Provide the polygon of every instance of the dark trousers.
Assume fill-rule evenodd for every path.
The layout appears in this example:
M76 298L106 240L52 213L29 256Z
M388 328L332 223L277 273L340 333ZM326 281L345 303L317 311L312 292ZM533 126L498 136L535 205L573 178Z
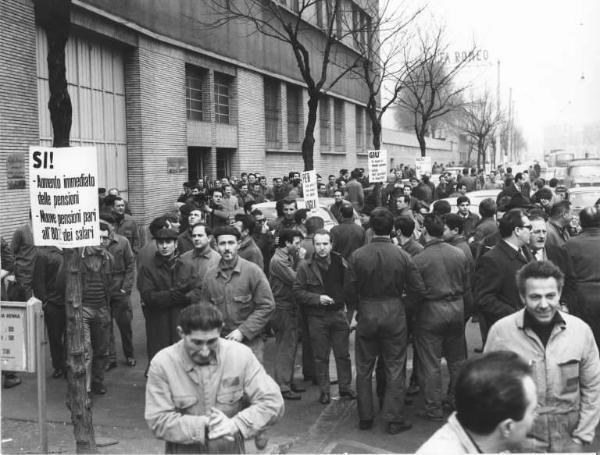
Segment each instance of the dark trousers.
M67 368L65 360L66 356L66 346L65 342L66 330L66 315L64 305L58 305L51 303L47 303L44 307L44 318L47 331L52 362L52 366L55 370Z
M108 361L115 362L117 358L115 343L114 330L114 325L113 321L115 321L119 330L121 338L121 344L125 358L134 358L132 330L132 309L130 295L120 295L111 297L111 314L110 335Z
M274 378L282 391L289 391L293 380L294 367L298 344L298 324L299 320L298 315L298 311L294 308L288 310L277 308L271 320L271 325L275 329L276 333L275 373Z
M314 354L316 377L321 392L330 393L329 359L330 353L333 348L338 377L339 391L343 392L351 389L352 376L349 349L349 337L350 331L346 313L342 310L336 311L323 311L320 315L308 314L308 321L312 348Z
M163 309L154 308L150 309L144 305L142 308L145 318L146 334L146 341L148 360L150 362L156 353L162 349L178 341L180 338L177 331L177 326L180 309L179 307L174 307Z
M310 332L308 324L308 319L305 308L301 307L300 310L300 334L302 350L302 372L305 379L312 378L316 378L314 358L310 336Z
M91 383L102 384L104 379L104 372L108 353L109 335L109 326L111 321L108 306L96 307L91 308L83 305L83 322L85 349L85 353L87 376L87 386L89 391Z
M426 412L433 412L441 410L442 404L442 381L441 360L442 356L446 357L450 380L448 391L448 401L454 403L454 386L458 372L466 358L465 345L465 329L462 314L458 314L456 318L444 318L428 317L425 322L418 322L415 332L414 344L419 357L418 367L419 371L418 376L424 396Z
M384 363L385 386L384 404L382 412L382 417L389 422L400 422L404 420L403 414L405 391L407 343L407 335L406 318L403 304L397 299L386 299L385 301L364 303L359 304L359 313L355 345L356 355L356 384L358 396L358 411L360 420L372 420L374 415L372 388L372 374L378 354L382 356Z

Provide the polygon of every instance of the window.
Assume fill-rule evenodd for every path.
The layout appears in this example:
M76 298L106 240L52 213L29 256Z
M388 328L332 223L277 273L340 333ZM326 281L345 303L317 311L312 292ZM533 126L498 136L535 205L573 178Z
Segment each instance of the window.
M291 148L299 148L301 135L302 121L302 93L300 88L292 85L287 85L287 111L288 133L288 143Z
M277 149L281 147L280 140L281 134L280 125L281 117L280 84L276 80L264 78L264 94L265 116L265 136L267 148L273 148Z
M186 101L187 119L190 120L209 121L209 115L203 110L208 106L204 106L203 101L206 95L206 91L204 88L208 74L207 70L186 66Z
M344 101L336 99L334 102L334 138L335 146L338 151L343 151L344 143Z
M319 116L320 136L321 148L329 148L330 144L330 118L329 101L329 97L323 96L319 104Z
M357 105L355 107L355 115L356 123L355 128L356 138L355 136L356 142L356 147L357 153L363 153L364 151L365 142L364 127L364 123L363 108Z
M230 104L232 91L231 86L232 79L230 76L215 72L214 75L214 88L215 110L215 121L218 123L230 124Z

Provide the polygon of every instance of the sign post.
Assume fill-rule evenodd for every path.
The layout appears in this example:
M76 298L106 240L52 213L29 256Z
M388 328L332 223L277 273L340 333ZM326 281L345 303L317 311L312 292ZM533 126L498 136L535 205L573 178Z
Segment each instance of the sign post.
M388 169L387 156L387 150L368 150L368 163L369 179L369 183L376 183L381 182L385 183L387 180Z
M27 302L1 302L0 309L1 330L0 335L0 363L3 370L32 373L36 371L37 383L38 413L38 421L40 429L41 453L48 453L46 386L45 346L46 344L42 303L39 299L33 297Z
M318 206L318 190L316 172L315 170L309 170L301 173L301 177L303 188L303 195L305 204L305 208L313 214L315 213Z
M416 157L415 168L417 177L420 181L423 175L427 174L431 175L432 167L431 157L427 156L423 157L419 155Z

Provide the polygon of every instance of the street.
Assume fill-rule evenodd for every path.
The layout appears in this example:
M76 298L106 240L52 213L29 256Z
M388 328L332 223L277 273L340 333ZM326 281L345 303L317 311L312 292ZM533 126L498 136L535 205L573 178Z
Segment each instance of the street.
M388 434L378 418L371 431L359 431L355 401L337 398L337 386L332 387L332 403L324 407L318 402L319 392L317 387L303 382L307 389L300 401L285 401L285 415L280 422L268 430L269 444L263 453L413 453L441 424L424 420L414 414L419 410L420 396L406 408L407 417L413 422L413 430L392 436ZM139 295L136 290L132 297L134 310L134 340L138 364L132 368L125 365L120 348L120 339L117 331L119 366L106 374L105 383L108 393L103 396L94 396L93 417L96 439L99 445L117 441L119 443L100 447L100 453L164 453L164 444L153 437L144 420L144 401L145 385L144 370L146 366L144 322L139 303ZM40 453L39 436L37 424L37 393L35 374L22 374L23 384L2 392L2 453ZM74 441L69 412L65 405L66 381L50 378L49 351L47 357L47 410L49 449L51 453L74 452ZM481 343L477 324L469 323L466 330L470 353ZM271 375L275 340L269 339L266 344L265 357L266 369ZM300 352L296 364L296 379L302 380ZM246 452L257 452L252 441L246 441ZM330 367L332 378L335 378L335 366L332 355ZM351 354L354 358L353 334L351 340Z

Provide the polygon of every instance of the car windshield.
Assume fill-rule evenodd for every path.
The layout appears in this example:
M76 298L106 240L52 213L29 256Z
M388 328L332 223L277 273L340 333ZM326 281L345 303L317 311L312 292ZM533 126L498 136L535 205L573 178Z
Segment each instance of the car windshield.
M586 207L595 205L596 201L600 198L600 191L596 192L591 192L573 193L569 195L569 200L574 207Z

